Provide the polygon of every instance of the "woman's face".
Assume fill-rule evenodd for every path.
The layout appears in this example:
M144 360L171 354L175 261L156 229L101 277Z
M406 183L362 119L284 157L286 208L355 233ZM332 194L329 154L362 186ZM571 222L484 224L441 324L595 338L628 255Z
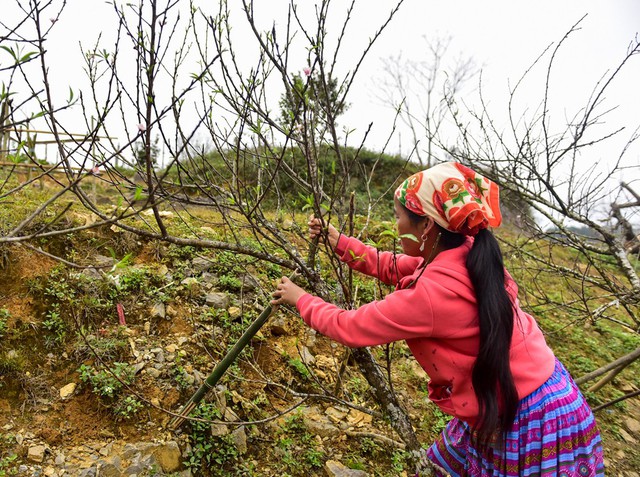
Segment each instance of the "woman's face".
M419 249L422 242L421 237L425 233L426 217L424 223L414 223L409 217L407 211L396 199L394 202L394 214L399 235L404 237L400 239L402 248L404 253L411 256L419 256L423 254Z

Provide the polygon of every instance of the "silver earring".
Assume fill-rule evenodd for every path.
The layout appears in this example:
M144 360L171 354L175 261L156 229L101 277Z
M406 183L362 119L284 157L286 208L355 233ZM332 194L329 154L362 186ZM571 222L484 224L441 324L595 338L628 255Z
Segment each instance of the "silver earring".
M425 242L427 242L423 239L421 244L419 248L420 252L423 252L425 247Z

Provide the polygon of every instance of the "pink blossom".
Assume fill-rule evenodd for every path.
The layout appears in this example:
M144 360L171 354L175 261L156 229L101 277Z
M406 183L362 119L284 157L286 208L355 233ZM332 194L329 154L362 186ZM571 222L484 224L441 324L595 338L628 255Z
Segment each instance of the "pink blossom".
M50 20L51 23L54 24L58 21L58 19L54 17L51 17Z
M146 125L142 123L141 123L136 126L141 133L146 131Z
M99 166L94 166L92 169L92 174L97 175L100 173L100 170Z
M307 77L310 76L311 72L311 69L309 67L305 67L304 69L303 67L303 72Z

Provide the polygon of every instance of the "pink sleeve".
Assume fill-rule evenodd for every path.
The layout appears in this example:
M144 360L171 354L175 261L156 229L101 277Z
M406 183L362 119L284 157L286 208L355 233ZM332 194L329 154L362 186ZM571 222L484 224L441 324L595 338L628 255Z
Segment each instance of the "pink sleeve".
M413 257L403 254L395 254L391 252L380 252L376 248L364 244L355 238L341 235L334 252L351 268L367 275L377 278L387 285L395 285L399 280L405 276L413 274L416 269L424 260L420 257Z
M419 286L393 292L382 300L366 304L355 310L344 310L317 297L309 294L303 295L296 304L298 311L307 324L322 334L349 347L358 347L371 346L419 337L430 337L433 330L433 314L428 294Z

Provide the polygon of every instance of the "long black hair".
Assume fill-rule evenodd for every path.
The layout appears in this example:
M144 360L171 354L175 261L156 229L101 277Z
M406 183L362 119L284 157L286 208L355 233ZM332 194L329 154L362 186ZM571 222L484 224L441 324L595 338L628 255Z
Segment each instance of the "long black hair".
M474 244L467 257L466 264L476 295L478 306L480 335L479 352L472 370L472 383L479 406L479 416L474 428L479 442L487 444L497 430L502 434L494 437L500 438L505 435L510 429L514 421L518 404L518 397L510 367L509 355L514 323L514 311L512 302L505 288L505 274L502 254L498 242L489 230L483 228L475 237Z
M472 370L472 383L479 406L479 415L474 427L475 436L479 444L488 444L498 430L503 435L510 430L516 415L518 403L518 397L510 367L509 355L514 323L514 312L512 302L505 288L505 276L503 258L498 242L489 230L483 229L476 234L473 245L467 257L466 265L475 291L479 317L479 351ZM441 235L440 242L446 250L462 244L466 239L463 235L446 230L436 223ZM426 218L404 208L413 223L422 223Z

